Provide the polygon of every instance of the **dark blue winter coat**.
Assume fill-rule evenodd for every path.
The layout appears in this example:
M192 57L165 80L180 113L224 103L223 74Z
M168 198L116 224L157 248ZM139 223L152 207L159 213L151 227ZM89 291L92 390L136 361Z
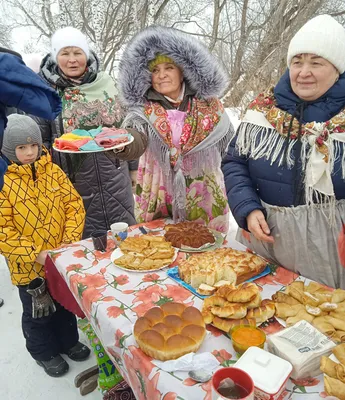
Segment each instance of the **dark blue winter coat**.
M298 146L294 146L292 157L299 160L294 168L289 169L284 165L278 167L278 161L271 165L271 161L262 158L255 160L249 157L239 155L235 144L237 137L235 137L230 144L222 165L229 204L234 217L241 228L247 229L246 217L254 210L258 209L264 211L260 199L271 205L290 207L299 205L304 203L304 186L301 182L303 178ZM337 82L319 99L311 103L305 104L305 109L301 123L316 121L323 122L328 120L340 112L345 106L345 74L342 74ZM293 115L297 108L303 101L296 96L291 88L288 70L280 80L274 90L275 97L279 108ZM336 199L345 199L345 183L342 178L341 155L335 163L332 177Z
M6 112L6 107L9 106L15 107L25 112L48 119L53 120L61 111L61 100L55 91L51 88L36 74L29 68L25 66L24 62L15 55L4 53L0 53L0 150L2 146L3 133L7 123ZM0 156L0 191L3 186L3 176L7 168L7 164Z

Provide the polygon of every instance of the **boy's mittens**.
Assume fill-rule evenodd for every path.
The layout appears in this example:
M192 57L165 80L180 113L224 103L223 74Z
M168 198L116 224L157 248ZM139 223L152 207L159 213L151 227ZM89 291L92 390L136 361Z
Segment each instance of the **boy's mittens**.
M74 380L74 383L77 388L79 388L83 382L92 376L96 374L98 378L98 366L96 365L94 366L89 368L84 371L83 371L76 376Z
M42 318L43 316L47 316L51 313L55 313L56 309L55 305L49 293L46 288L45 279L40 277L35 279L29 283L27 291L32 297L32 316L34 319L38 318Z

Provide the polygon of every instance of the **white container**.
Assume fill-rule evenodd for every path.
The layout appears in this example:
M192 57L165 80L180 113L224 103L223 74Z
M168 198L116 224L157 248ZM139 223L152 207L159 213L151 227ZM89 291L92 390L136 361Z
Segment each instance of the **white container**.
M289 362L270 353L257 347L249 347L246 351L235 364L234 367L241 369L250 375L254 382L255 389L254 393L256 398L262 400L277 400L284 390L288 379L292 371L292 366Z
M128 232L128 224L123 222L119 222L111 225L110 227L114 241L118 246L118 243L127 238Z

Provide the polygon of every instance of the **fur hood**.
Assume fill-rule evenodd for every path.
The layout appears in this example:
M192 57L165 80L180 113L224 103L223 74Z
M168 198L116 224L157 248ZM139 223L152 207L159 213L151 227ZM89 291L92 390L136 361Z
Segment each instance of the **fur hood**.
M151 74L148 68L148 63L155 58L156 54L159 53L166 55L173 59L183 70L184 78L195 92L197 97L201 98L220 97L226 88L228 80L226 73L214 57L203 44L191 36L189 36L175 29L159 26L154 26L146 29L139 33L130 41L125 50L119 68L118 83L121 97L123 102L128 106L141 105L145 103L145 95L147 91L151 86Z

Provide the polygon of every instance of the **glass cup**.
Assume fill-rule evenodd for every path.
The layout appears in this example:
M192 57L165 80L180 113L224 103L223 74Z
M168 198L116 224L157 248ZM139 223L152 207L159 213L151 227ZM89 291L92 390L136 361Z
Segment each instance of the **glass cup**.
M102 251L106 251L107 245L107 231L103 230L96 230L91 233L91 237L93 242L94 248L95 250Z
M110 227L112 234L112 236L116 244L117 246L118 244L118 243L126 239L128 234L128 224L123 222L119 222L111 225Z
M251 377L247 373L240 369L233 367L228 367L219 369L215 372L212 378L212 400L226 400L231 399L235 397L226 397L224 386L230 387L232 385L227 385L225 380L228 378L237 386L238 392L236 392L243 396L235 398L242 400L254 400L254 383ZM222 392L220 394L219 390ZM231 391L229 388L229 392Z

